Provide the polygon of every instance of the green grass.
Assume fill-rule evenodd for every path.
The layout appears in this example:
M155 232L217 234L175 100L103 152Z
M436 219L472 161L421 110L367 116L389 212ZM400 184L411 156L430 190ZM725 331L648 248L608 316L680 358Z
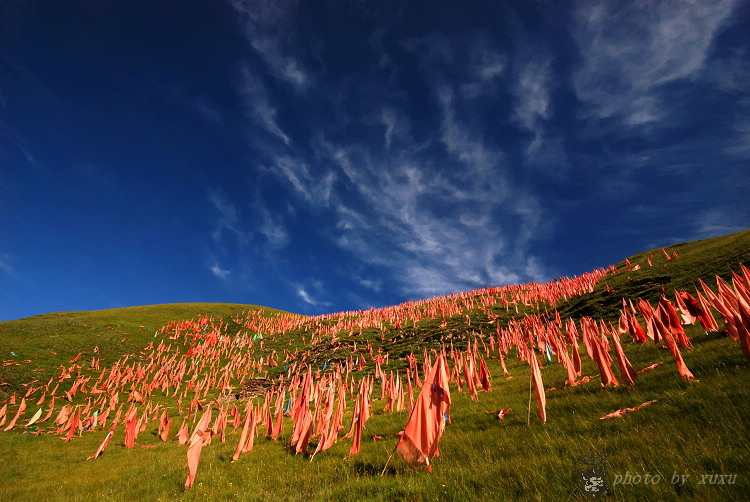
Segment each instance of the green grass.
M440 442L441 457L433 459L433 474L414 469L395 455L382 479L380 475L407 419L406 413L383 412L379 382L374 385L372 412L358 457L346 458L352 441L343 439L310 462L308 455L295 455L286 448L293 426L287 417L278 443L258 436L253 450L230 463L240 433L228 434L224 445L216 438L203 450L194 489L184 490L186 449L172 440L163 444L156 436L157 422L151 422L136 441L153 449L123 448L124 428L121 424L103 456L88 462L107 431L88 432L66 444L53 434L34 437L20 428L0 433L0 449L6 460L0 467L0 500L14 500L224 500L585 500L578 489L579 456L606 455L609 478L608 500L746 500L750 489L750 388L750 363L737 344L722 333L705 334L697 325L686 328L695 350L681 352L697 381L691 384L680 378L670 353L659 345L636 345L623 338L626 353L636 370L662 360L665 364L640 375L635 387L601 388L598 377L577 387L562 388L567 375L561 364L544 365L542 373L547 394L547 424L540 424L534 399L529 422L529 368L512 353L505 360L513 379L506 379L496 358L488 361L493 389L474 402L452 385L452 420ZM185 304L90 312L48 314L0 324L0 348L3 360L18 359L20 366L0 366L0 381L12 384L0 388L0 403L12 392L26 392L22 384L38 378L43 384L81 351L90 360L97 345L103 367L132 352L137 357L159 329L170 320L195 318L202 313L231 324L226 333L233 335L241 328L230 319L251 306ZM616 265L622 274L605 278L593 293L557 305L562 318L588 316L616 323L622 298L657 300L663 284L670 299L674 288L686 288L692 295L699 277L713 286L715 273L727 279L740 263L750 264L750 230L729 236L668 247L667 251L677 250L679 259L667 263L659 248L654 254L654 268L646 266L647 251L629 259L643 269L627 274L623 263ZM463 313L448 319L444 329L438 320L427 319L396 332L390 328L384 341L374 328L343 340L390 352L388 371L405 366L399 357L413 351L421 361L422 347L437 347L443 342L462 350L477 335L495 332L481 309L469 313L472 325L468 328ZM302 331L265 339L264 353L284 349L310 356L314 369L339 355L327 340L313 348L301 344ZM659 484L611 485L616 475L660 475ZM701 474L737 474L733 485L700 485ZM601 415L656 399L655 404L623 417L600 421ZM597 367L582 351L583 375L598 375ZM495 305L502 327L516 313ZM484 411L513 408L503 421ZM172 417L175 403L156 392L154 402L168 403ZM353 401L349 399L343 426L348 430ZM689 476L683 485L670 483L673 474ZM29 402L25 420L39 408ZM178 416L172 428L173 436L182 419ZM518 315L534 312L524 307ZM615 292L606 293L605 281ZM385 439L373 442L373 434ZM70 379L60 385L67 390Z

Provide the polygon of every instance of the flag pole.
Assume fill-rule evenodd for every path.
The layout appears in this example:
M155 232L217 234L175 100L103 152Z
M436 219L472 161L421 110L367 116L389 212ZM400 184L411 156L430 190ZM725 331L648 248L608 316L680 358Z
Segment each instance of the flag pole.
M533 368L530 367L530 377L529 396L528 415L527 422L527 426L530 425L531 406L532 398L532 392L533 372ZM535 357L535 354L534 356L532 352L532 356Z
M388 458L380 477L382 478L383 477L390 462L398 447L398 443L399 445L401 440L400 438L399 441Z
M383 477L390 462L398 447L398 446L403 439L403 436L401 436L398 441L396 446L395 446L386 463L380 477L382 478ZM407 420L407 425L411 418L416 408L416 403L415 406L410 410L408 419ZM426 381L423 385L423 387L426 383ZM420 392L421 394L421 390L420 388Z

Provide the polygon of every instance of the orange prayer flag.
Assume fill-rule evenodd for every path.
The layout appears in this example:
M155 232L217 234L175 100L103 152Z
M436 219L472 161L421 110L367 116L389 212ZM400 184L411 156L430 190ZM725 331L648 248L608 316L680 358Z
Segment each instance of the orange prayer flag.
M369 402L367 388L367 382L364 378L360 383L360 389L357 410L355 410L356 419L355 423L352 446L348 456L358 455L359 454L362 431L363 428L370 416L369 409Z
M504 409L488 411L485 411L485 414L497 414L498 420L502 420L513 410L510 408L507 409Z
M160 437L163 441L167 441L168 439L173 419L167 419L167 420L161 431Z
M59 439L63 439L66 443L70 441L70 440L74 434L79 423L81 412L80 408L76 416L71 424L67 434L65 438L61 438Z
M607 386L612 385L616 387L620 385L619 384L612 371L609 363L607 359L607 354L596 336L591 336L591 344L593 356L592 358L598 366L600 371L601 383L602 386Z
M692 347L679 320L678 314L668 299L662 294L659 301L659 306L657 310L661 315L662 319L666 318L667 322L665 324L677 338L677 340L682 347L687 349L692 350Z
M484 392L489 392L492 388L490 380L490 373L488 369L484 358L482 356L479 363L479 375L481 382L482 388Z
M87 459L88 460L92 459L96 459L103 451L107 446L115 431L111 430L110 430L103 441L100 445L95 454Z
M26 403L24 398L22 398L22 400L18 410L15 416L4 430L4 431L8 431L13 429L18 419L24 412L26 407Z
M635 373L639 374L652 370L661 365L665 363L662 361L660 361L638 371Z
M635 386L636 373L626 356L620 342L619 334L613 331L612 336L622 380L627 384L631 386Z
M687 367L682 357L678 347L671 333L667 329L662 327L663 329L662 333L667 343L668 347L674 358L678 368L681 377L688 381L694 381L694 376ZM654 319L654 320L658 328L661 323L657 318Z
M125 435L125 446L128 448L132 448L135 442L138 433L137 420L137 408L133 407L126 416L125 421L126 428Z
M600 418L600 420L604 420L610 418L621 417L630 412L636 411L653 403L658 400L652 400L631 408L626 408L617 410Z
M283 404L285 393L282 389L277 400L277 415L275 423L273 424L271 436L272 440L276 441L279 437L282 429L283 421ZM270 408L269 411L270 414Z
M450 414L451 399L448 384L447 364L444 354L441 354L427 375L418 397L414 408L397 445L398 450L406 461L413 465L421 464L429 466L429 459L437 453L439 440L445 428L446 417Z
M531 371L531 376L535 391L538 407L538 412L543 424L546 423L546 395L544 389L539 363L535 353L530 349L528 355Z
M186 445L189 439L188 434L188 426L185 418L178 431L177 436L179 445Z
M210 433L207 428L211 418L211 403L204 412L190 439L187 454L187 466L189 470L188 476L185 484L185 488L192 488L195 479L200 456L204 441L204 436L210 437Z
M250 410L248 410L245 416L245 418L239 441L231 462L237 461L244 448L250 424L251 416Z
M312 426L313 418L308 408L305 414L301 420L301 428L299 436L296 445L295 449L296 453L306 451L308 443L312 433Z
M257 424L258 418L258 412L251 407L250 412L251 414L250 427L247 438L242 450L242 453L246 453L252 450L254 443L254 439L256 435Z

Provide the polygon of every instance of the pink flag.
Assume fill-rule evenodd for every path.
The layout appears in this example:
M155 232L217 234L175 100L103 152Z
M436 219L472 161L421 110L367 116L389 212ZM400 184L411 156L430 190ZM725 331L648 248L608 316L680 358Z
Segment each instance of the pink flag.
M422 464L429 467L429 459L437 454L439 440L445 428L446 417L450 412L451 400L448 385L447 363L443 354L441 354L426 377L411 415L405 427L397 448L405 460L412 465Z
M370 415L369 408L370 407L369 398L367 390L367 383L365 379L363 379L360 384L360 389L358 399L358 404L356 414L356 420L353 437L353 442L348 456L358 455L360 448L360 444L362 431Z
M115 431L111 430L110 430L103 441L100 445L95 454L87 459L88 460L92 459L96 459L103 451L107 446Z
M636 373L626 356L620 342L619 334L613 331L612 336L618 361L622 380L627 384L631 386L635 386Z
M621 417L630 412L636 411L653 403L658 400L653 400L641 404L631 408L626 408L617 410L600 418L600 420L604 420L610 418Z
M185 487L190 488L192 487L197 473L197 469L205 435L211 435L207 428L211 418L211 404L209 404L192 435L188 446L186 466L190 469L186 480Z
M544 388L539 363L535 353L530 349L528 354L531 370L531 375L535 391L538 407L538 412L543 424L546 423L546 396Z
M4 431L8 431L13 429L18 419L25 410L26 406L26 403L24 398L22 398L22 400L18 410L15 416L4 430Z
M234 454L232 458L232 462L237 461L244 448L246 442L250 424L251 418L251 410L247 410L242 430L238 444Z
M126 434L125 445L128 448L134 447L133 446L138 433L138 428L136 423L137 419L137 408L133 407L129 412L125 419L126 427L125 436Z

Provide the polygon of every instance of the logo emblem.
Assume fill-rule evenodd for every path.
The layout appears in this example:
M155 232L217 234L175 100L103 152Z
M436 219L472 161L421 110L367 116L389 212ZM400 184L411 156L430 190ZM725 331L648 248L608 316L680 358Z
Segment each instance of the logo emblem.
M587 457L580 457L579 462L585 466L579 472L579 489L586 498L593 499L597 499L604 495L608 489L607 480L608 473L604 468L604 464L607 459L603 456L592 455Z

